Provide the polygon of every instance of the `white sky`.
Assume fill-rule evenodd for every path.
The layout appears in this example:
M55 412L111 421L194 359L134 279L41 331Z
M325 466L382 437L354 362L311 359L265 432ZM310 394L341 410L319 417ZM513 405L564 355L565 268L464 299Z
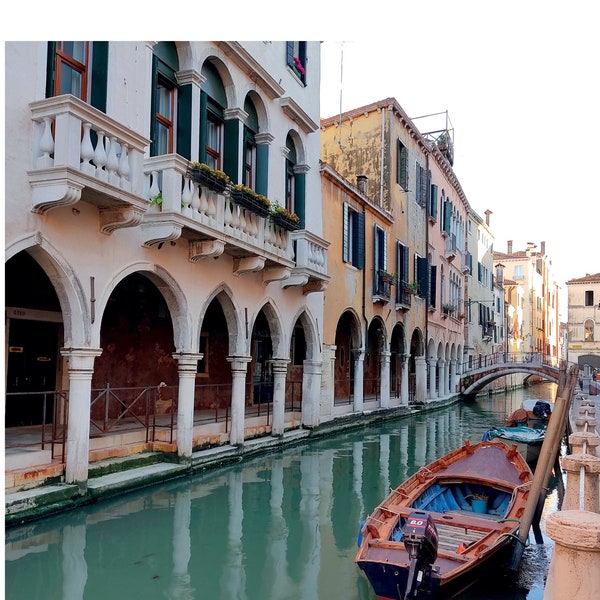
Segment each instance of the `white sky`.
M455 154L454 169L472 207L482 218L489 208L496 250L506 251L506 240L513 240L513 250L523 250L528 242L545 243L558 283L600 271L600 198L595 179L600 163L600 101L598 88L600 69L600 20L593 0L505 0L501 3L478 0L381 0L375 3L308 1L283 5L263 0L231 0L225 6L182 4L163 13L158 21L152 10L142 18L138 6L107 0L75 39L322 39L321 117L331 117L343 111L393 96L410 117L447 111L454 128ZM76 24L58 25L55 5L47 5L49 22L40 12L36 19L38 29L15 34L11 25L9 39L69 39ZM14 8L23 11L23 21L15 14L13 23L31 22L27 15L31 7L25 4ZM92 21L97 32L84 31ZM343 41L343 75L340 69Z

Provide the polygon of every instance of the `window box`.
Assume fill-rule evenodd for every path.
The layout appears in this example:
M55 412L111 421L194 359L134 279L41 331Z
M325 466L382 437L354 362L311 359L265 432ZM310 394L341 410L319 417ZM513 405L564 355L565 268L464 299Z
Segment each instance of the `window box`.
M270 214L270 201L264 196L247 187L240 184L232 186L231 192L231 196L233 200L245 208L247 208L254 212L260 216L265 217Z
M217 192L223 192L226 188L230 181L228 176L224 172L214 169L203 163L192 163L189 165L187 175L194 181L202 186L206 187Z
M290 231L299 229L300 225L300 219L296 214L292 213L283 207L275 203L271 210L271 217L274 223L285 229Z

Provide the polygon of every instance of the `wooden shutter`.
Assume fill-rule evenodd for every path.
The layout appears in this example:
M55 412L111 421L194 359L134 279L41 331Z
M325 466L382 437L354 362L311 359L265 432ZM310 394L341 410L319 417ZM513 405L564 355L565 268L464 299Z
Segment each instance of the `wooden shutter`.
M433 265L430 268L430 285L429 302L430 306L434 307L438 304L436 303L437 287L437 266Z
M353 254L352 261L354 266L360 269L364 269L365 265L365 218L363 213L354 212L353 215L353 226L352 230L353 234Z
M343 255L342 257L344 262L350 262L349 249L349 208L346 202L343 205Z

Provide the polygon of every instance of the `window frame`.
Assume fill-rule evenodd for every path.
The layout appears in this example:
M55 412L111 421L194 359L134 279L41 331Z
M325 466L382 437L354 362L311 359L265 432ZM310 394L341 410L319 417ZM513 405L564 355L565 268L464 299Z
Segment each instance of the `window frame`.
M89 95L88 83L89 77L88 77L90 65L90 42L85 41L81 42L85 45L84 56L85 63L82 63L66 52L63 48L64 41L57 41L55 47L54 59L55 63L55 71L53 96L63 95L61 88L63 65L68 67L81 75L81 87L80 94L76 96L87 103ZM67 92L75 95L73 91Z

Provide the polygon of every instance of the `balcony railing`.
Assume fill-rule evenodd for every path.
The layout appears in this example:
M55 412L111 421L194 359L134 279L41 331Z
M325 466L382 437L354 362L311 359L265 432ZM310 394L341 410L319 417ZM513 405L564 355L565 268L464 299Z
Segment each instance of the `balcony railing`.
M71 95L63 95L31 103L30 108L34 125L32 169L28 174L32 189L32 212L44 213L54 208L74 204L81 199L101 207L101 223L109 232L118 227L138 225L147 206L143 193L143 156L149 140L122 125L88 104Z
M452 260L456 257L457 253L457 249L456 236L455 234L450 234L445 241L445 256L447 259Z
M32 168L28 173L32 192L32 211L40 213L84 201L99 207L101 232L109 233L120 227L140 226L144 246L159 245L182 237L189 241L189 260L193 262L225 253L233 256L235 274L262 271L265 283L282 280L285 286L301 285L306 293L323 290L329 279L326 273L328 242L305 230L291 231L271 217L260 214L236 201L228 188L220 193L201 185L188 176L188 160L175 154L144 158L144 152L150 141L72 95L64 95L30 103L34 132ZM155 205L150 200L161 197L161 205Z

